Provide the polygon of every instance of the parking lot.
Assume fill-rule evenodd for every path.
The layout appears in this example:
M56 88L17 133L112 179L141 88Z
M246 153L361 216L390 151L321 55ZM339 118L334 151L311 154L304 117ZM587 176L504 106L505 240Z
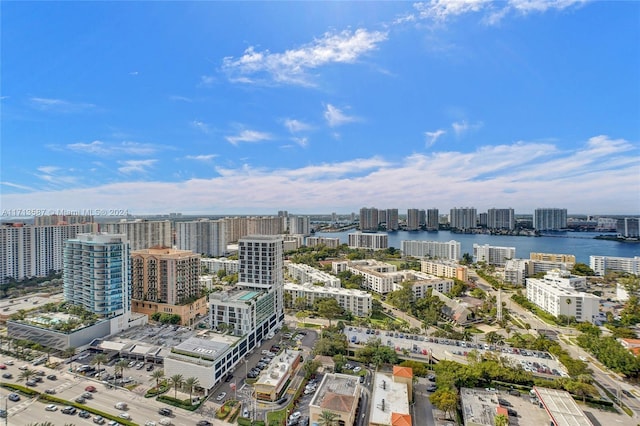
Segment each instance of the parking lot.
M483 353L488 352L497 354L511 359L514 364L521 365L525 371L529 371L535 374L545 376L567 376L561 364L548 353L494 345L440 338L381 330L370 329L359 327L347 327L344 331L350 345L357 347L366 343L369 339L376 338L380 339L382 343L394 348L398 352L406 351L415 358L423 358L427 360L431 356L439 360L447 359L462 362L466 361L466 355L473 350Z

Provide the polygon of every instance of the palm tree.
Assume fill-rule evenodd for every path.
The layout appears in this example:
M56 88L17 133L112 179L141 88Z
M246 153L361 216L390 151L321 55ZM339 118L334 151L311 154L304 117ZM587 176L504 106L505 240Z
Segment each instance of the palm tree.
M100 366L108 362L108 358L105 354L101 353L100 353L96 355L95 355L93 359L91 361L91 365L97 365L97 370L100 371Z
M17 380L20 381L27 381L37 373L34 370L28 369L27 370L21 371L19 375Z
M571 299L567 298L566 301L566 303L568 306L571 305L572 301ZM567 327L569 327L570 317L570 315L567 315Z
M338 416L337 414L327 410L323 410L320 415L318 419L318 425L321 426L337 426L338 424L338 419L337 421Z
M503 414L499 414L494 417L494 422L495 426L507 426L509 422L508 421L508 417Z
M188 388L189 392L189 399L191 402L192 393L195 387L199 386L199 380L195 377L190 377L185 380L184 381L184 386Z
M114 376L117 376L117 372L119 371L121 375L121 377L124 377L124 372L128 367L129 369L129 363L126 359L122 359L116 363L114 368L115 374ZM114 377L114 382L115 384L116 377Z
M169 380L171 384L175 391L174 396L176 400L177 398L177 391L178 389L184 382L183 376L180 374L175 374L169 378Z
M152 378L156 380L156 388L159 388L159 382L165 375L164 370L155 370L151 375Z

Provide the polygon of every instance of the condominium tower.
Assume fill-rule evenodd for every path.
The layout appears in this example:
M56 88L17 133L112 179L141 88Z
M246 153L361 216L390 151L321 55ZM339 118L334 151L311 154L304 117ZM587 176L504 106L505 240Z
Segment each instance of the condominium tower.
M184 222L176 222L176 245L179 250L187 250L203 254L209 256L221 256L225 254L226 250L226 234L225 230L226 224L226 220L217 220L201 219L196 221Z
M498 229L511 230L515 229L515 218L514 209L510 208L502 209L493 208L488 210L487 215L487 228L492 229Z
M534 229L538 231L552 231L567 229L567 209L555 208L537 208L534 212L533 223Z
M172 247L173 243L171 221L167 220L163 221L153 221L139 219L130 221L125 220L115 223L109 223L102 225L100 230L112 234L124 234L126 238L129 242L132 250L139 250L154 247Z
M477 224L477 210L474 208L464 207L466 208L454 208L450 209L450 227L453 229L460 229L460 230L476 228Z
M125 235L101 234L87 234L77 234L75 239L70 239L65 242L63 255L64 259L63 285L64 299L69 303L81 306L93 313L103 317L112 317L129 313L131 308L130 262L129 245Z

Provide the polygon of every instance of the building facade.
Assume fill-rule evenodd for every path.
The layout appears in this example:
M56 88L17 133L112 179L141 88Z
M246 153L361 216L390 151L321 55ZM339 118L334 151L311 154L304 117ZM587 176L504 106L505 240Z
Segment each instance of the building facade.
M632 258L622 257L598 256L591 255L590 258L590 268L599 276L603 276L608 272L624 272L638 276L640 276L640 256L636 256Z
M465 208L454 208L450 209L450 228L460 230L472 229L477 227L477 208L463 207Z
M388 235L385 233L367 233L357 232L348 234L348 244L350 248L362 248L366 249L379 250L388 248Z
M63 271L63 247L66 240L75 238L79 233L89 233L97 231L97 224L93 223L77 224L65 224L34 226L18 223L0 226L0 283L6 283L9 277L19 281L27 278L48 276L51 272Z
M502 230L515 230L515 214L513 208L500 209L496 208L488 209L487 216L487 228L491 229Z
M439 210L436 208L430 208L432 209L427 209L426 214L426 227L428 231L432 231L440 229L439 228Z
M100 231L105 231L110 234L124 234L130 244L131 250L136 250L147 249L153 247L173 247L172 225L170 220L161 221L152 221L141 219L131 221L124 220L116 223L108 223L100 226Z
M398 209L394 208L392 209L387 209L386 212L386 227L387 231L397 231L399 228L399 222Z
M516 255L516 251L515 247L500 247L496 246L473 244L473 255L476 262L485 262L488 264L493 265L504 266L509 259L514 259Z
M362 231L378 231L379 221L378 209L373 207L369 208L364 207L360 209L360 222L359 229Z
M305 299L309 307L313 306L315 301L322 298L334 298L344 310L350 312L355 316L364 317L368 316L371 311L372 301L372 295L366 291L351 289L319 286L307 283L303 284L285 283L284 289L285 293L289 295L291 301L295 301L301 298Z
M324 245L328 248L338 248L341 244L339 238L321 237L306 237L306 246L311 247L320 245Z
M411 208L413 209L408 209L407 214L407 219L406 230L409 231L416 231L420 229L420 216L419 209Z
M567 209L557 208L538 208L534 210L533 223L534 229L537 231L555 231L567 229Z
M226 220L217 220L201 219L196 221L182 222L176 222L176 245L179 250L186 250L202 254L208 256L223 256L226 252L226 233L225 228L226 224Z
M90 312L106 318L129 314L131 310L130 262L129 245L125 235L101 234L78 234L75 239L68 239L64 245L64 259L63 288L65 301L75 305L80 305Z
M620 235L625 238L640 238L640 218L634 217L636 218L628 218L618 219L616 225L616 232Z
M421 271L430 275L447 278L455 278L464 282L468 281L468 269L465 265L460 265L456 262L450 261L439 261L423 260L421 263Z
M570 284L571 280L566 280L557 274L549 273L542 279L538 279L530 278L526 279L527 293L527 299L545 311L557 317L561 315L575 318L579 322L593 322L597 316L599 311L599 298L591 294L578 291Z
M298 283L303 284L307 283L314 284L319 283L326 287L331 287L340 288L341 284L340 279L334 275L321 271L305 264L299 263L286 262L286 269L290 277Z
M461 244L457 241L452 240L448 242L428 241L401 241L401 251L405 256L409 256L423 258L443 259L448 260L459 260L461 257Z

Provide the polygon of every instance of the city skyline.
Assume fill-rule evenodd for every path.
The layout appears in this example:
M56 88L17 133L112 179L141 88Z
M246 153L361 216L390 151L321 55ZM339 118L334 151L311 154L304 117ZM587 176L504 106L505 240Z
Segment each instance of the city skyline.
M3 3L2 34L6 41L1 52L3 75L1 86L2 138L0 201L3 210L122 210L134 215L180 212L184 214L272 214L281 208L299 214L359 211L360 207L441 209L472 206L478 210L513 207L518 215L543 207L567 208L569 214L637 215L640 210L640 99L639 4L633 2L533 1L480 2L465 0L416 3L128 3L15 3Z

